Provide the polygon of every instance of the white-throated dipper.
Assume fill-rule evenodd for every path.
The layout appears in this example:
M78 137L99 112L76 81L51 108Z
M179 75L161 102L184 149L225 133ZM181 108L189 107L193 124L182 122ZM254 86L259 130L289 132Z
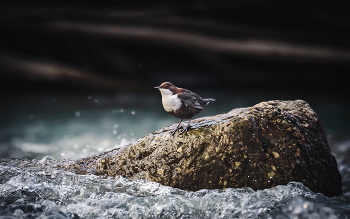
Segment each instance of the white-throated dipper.
M183 88L179 88L175 86L169 82L164 82L158 87L153 87L160 90L162 97L162 103L165 110L171 115L177 118L181 119L177 127L172 133L174 135L180 126L181 122L185 119L190 119L188 124L184 130L179 134L186 133L188 128L189 128L192 117L201 112L208 103L216 100L211 98L203 99L195 93L189 90Z

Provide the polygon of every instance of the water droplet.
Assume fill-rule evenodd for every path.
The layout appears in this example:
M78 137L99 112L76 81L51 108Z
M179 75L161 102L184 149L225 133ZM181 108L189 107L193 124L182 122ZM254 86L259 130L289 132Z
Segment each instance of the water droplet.
M131 114L134 115L135 113L135 111L131 111Z
M120 125L116 124L115 123L114 128L118 128L119 126Z
M88 99L91 99L91 96L88 96Z
M95 102L98 103L98 99L95 99Z
M117 131L115 130L113 130L113 134L117 134Z
M62 152L61 155L62 156L66 155Z
M75 116L78 117L80 116L80 112L78 110L76 113L75 111Z
M120 109L120 112L123 113L124 111L124 109Z

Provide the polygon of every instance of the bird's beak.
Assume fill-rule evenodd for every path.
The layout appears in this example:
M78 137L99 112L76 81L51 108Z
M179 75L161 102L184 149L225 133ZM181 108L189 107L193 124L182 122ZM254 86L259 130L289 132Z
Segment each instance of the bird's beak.
M160 87L159 87L155 87L153 88L160 89Z

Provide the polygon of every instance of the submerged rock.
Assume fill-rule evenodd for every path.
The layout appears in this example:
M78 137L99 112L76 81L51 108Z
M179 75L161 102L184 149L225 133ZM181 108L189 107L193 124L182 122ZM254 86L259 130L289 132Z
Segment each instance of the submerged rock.
M297 100L295 101L273 101L263 102L252 107L235 109L225 114L193 120L191 129L186 134L173 136L169 133L175 128L175 124L152 133L120 149L103 154L94 161L89 160L89 166L111 176L122 175L132 179L145 179L181 189L196 191L202 189L217 189L249 187L255 190L259 190L287 184L292 181L301 182L313 191L329 196L342 195L342 182L335 158L329 148L322 125L318 119L316 114L305 101Z

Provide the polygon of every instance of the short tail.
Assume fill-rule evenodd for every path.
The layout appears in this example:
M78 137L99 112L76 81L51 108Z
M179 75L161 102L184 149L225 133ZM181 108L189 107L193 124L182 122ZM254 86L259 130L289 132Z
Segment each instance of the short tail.
M212 98L206 98L208 99L203 99L204 103L205 101L207 105L209 102L212 102L216 100Z

